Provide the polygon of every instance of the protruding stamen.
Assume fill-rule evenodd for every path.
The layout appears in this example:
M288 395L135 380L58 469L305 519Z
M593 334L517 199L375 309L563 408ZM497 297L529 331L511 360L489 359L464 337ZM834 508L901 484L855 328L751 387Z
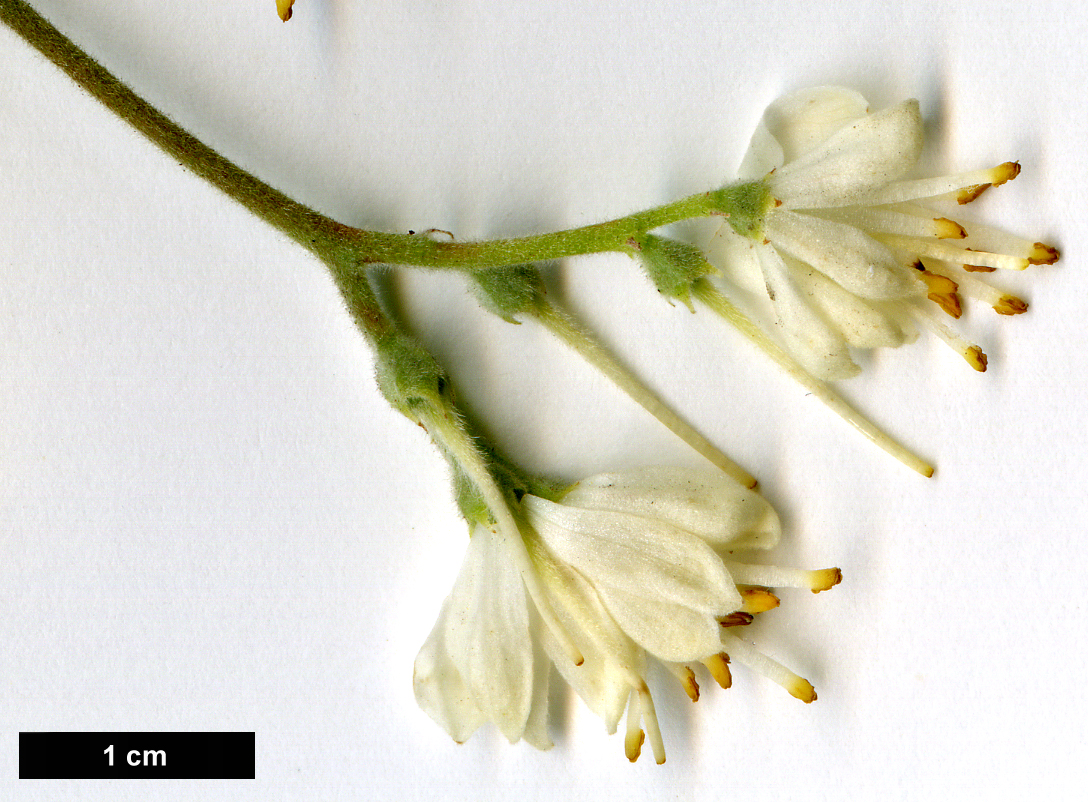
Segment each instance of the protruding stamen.
M960 243L963 247L979 251L1004 254L1027 259L1030 264L1051 264L1059 258L1057 250L1051 247L975 221L968 221L963 224L968 236ZM932 214L924 207L911 204L895 207L919 214Z
M999 314L1004 315L1014 315L1021 314L1027 311L1028 306L1026 302L1014 296L1008 295L1002 295L993 306L994 310Z
M1040 242L1034 242L1028 257L1029 263L1035 265L1049 265L1055 263L1060 257L1059 251L1055 248Z
M638 691L632 690L629 697L626 724L625 747L625 755L629 761L634 762L639 758L645 738L645 734L641 728L641 718Z
M993 168L966 172L954 175L892 182L865 197L862 202L876 204L891 204L940 196L953 193L960 204L968 203L978 197L991 185L997 186L1016 177L1020 170L1019 163L1008 162Z
M957 203L965 205L975 200L991 186L999 186L1018 176L1021 169L1018 162L1008 162L991 169L991 181L984 183L965 187L958 192L956 196Z
M1022 270L1028 268L1029 262L1027 258L1005 254L978 251L954 245L949 240L933 240L889 234L874 233L874 237L889 247L901 251L963 264L969 260L971 264L1013 270Z
M664 764L666 759L665 750L654 703L647 687L643 686L638 693L642 710L642 716L646 732L646 736L649 741L657 764Z
M934 273L926 269L919 264L918 276L927 286L927 299L935 303L950 316L958 319L962 314L962 305L957 291L959 288L957 283L945 276Z
M936 224L938 232L936 235L939 239L964 239L967 235L966 230L959 224L952 220L943 218L935 218L933 222Z
M706 658L703 662L714 680L717 682L722 689L730 689L732 682L731 672L729 668L729 656L724 652Z
M985 372L987 365L987 359L985 353L976 345L969 343L942 322L934 317L928 310L919 304L907 304L907 307L918 321L963 357L976 371Z
M992 306L998 314L1007 315L1021 314L1027 310L1028 306L1023 300L1003 292L969 274L965 274L957 271L955 281L961 290L969 297L979 300ZM927 257L922 260L925 270L947 278L953 280L950 273L956 270L955 266L941 260L935 260Z
M737 587L742 597L742 610L755 615L776 608L780 605L780 599L767 588L751 586L753 587Z
M816 592L827 590L841 582L842 577L840 568L809 570L786 568L775 566L749 564L726 561L726 567L735 582L773 587L785 587L806 588Z
M746 626L752 623L754 617L750 613L743 611L735 611L718 620L720 624L724 628L739 626Z
M995 272L997 268L986 266L973 265L967 264L963 264L962 269L967 272L990 273Z
M277 10L280 19L285 22L291 18L292 14L292 7L295 0L276 0Z
M812 571L812 583L809 588L813 593L817 593L829 590L842 582L842 572L838 567Z
M756 649L750 644L732 635L723 632L722 637L723 644L733 658L785 688L793 696L806 703L814 702L817 697L813 686L806 680Z
M920 237L932 237L940 239L963 239L967 233L958 223L943 217L935 218L931 210L912 204L899 204L891 207L854 206L807 212L812 215L848 224L865 231Z
M692 702L697 702L700 697L700 689L693 670L689 666L682 664L662 661L666 668L674 675L681 685Z

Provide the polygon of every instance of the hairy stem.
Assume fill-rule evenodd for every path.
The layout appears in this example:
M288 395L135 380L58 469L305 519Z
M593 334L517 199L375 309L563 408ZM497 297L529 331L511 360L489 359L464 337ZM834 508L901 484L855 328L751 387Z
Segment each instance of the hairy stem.
M475 242L437 241L425 235L399 234L360 229L341 224L286 196L213 150L148 103L43 18L23 0L0 0L0 19L96 99L186 167L321 258L326 264L359 267L377 263L470 270L555 259L581 254L630 250L629 241L637 234L688 218L718 214L746 220L760 201L762 189L753 184L739 184L696 195L608 222L535 236Z

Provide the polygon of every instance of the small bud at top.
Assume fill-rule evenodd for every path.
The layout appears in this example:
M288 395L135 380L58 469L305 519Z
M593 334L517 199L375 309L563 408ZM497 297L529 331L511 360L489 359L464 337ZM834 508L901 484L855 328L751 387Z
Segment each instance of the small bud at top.
M644 234L631 240L631 244L644 269L659 291L669 300L677 299L694 311L691 296L691 288L696 280L718 272L707 261L702 251L692 245L650 234Z
M539 311L541 301L545 291L542 278L538 270L530 265L516 265L476 271L469 274L473 281L472 288L477 299L484 308L511 323L519 323L515 316L521 314L535 314Z

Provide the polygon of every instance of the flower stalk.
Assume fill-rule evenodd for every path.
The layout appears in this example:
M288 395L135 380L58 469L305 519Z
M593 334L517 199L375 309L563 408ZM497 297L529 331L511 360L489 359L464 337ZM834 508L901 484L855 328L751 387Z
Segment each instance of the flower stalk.
M532 236L472 242L438 240L423 234L399 234L362 229L342 224L288 197L213 150L155 108L54 27L23 0L0 0L0 20L9 26L88 93L187 168L330 265L359 268L374 264L392 264L439 269L476 270L604 252L631 252L630 241L653 229L691 218L725 214L737 226L762 214L752 190L760 182L747 182L703 193L602 223Z
M707 280L701 279L692 287L692 294L698 301L727 321L774 361L804 388L868 439L905 465L925 477L933 477L934 467L894 439L852 406L829 385L813 376L803 368L759 327L739 310L732 302Z

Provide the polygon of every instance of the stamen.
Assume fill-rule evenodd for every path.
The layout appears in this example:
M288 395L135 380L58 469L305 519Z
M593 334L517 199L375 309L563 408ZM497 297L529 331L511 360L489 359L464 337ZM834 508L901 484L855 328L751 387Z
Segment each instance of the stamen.
M1007 162L992 169L993 176L990 182L966 187L957 194L956 199L960 205L966 205L976 199L991 186L999 186L1019 175L1021 169L1018 162Z
M625 755L630 762L635 762L639 758L642 745L645 739L645 735L640 726L641 720L639 705L639 693L633 689L629 697L628 704L625 741Z
M1017 297L1009 295L1004 295L992 306L998 314L1010 316L1025 313L1028 307L1027 303Z
M927 270L919 262L917 275L927 286L928 292L927 299L935 303L950 316L957 319L962 315L962 305L957 291L959 288L957 283L948 277Z
M785 688L793 696L806 703L816 701L817 695L811 683L794 673L778 662L760 652L750 644L730 634L722 633L722 643L733 658Z
M935 317L931 315L928 309L916 304L908 303L907 307L918 321L962 356L976 371L985 372L987 365L987 359L985 354L978 346L969 343Z
M1020 314L1026 311L1028 307L1027 303L1017 297L1007 294L976 278L969 274L956 272L957 277L956 282L961 290L969 297L991 305L998 314L1007 315L1013 315ZM927 271L951 279L951 273L956 270L955 266L941 260L932 259L927 257L922 260Z
M939 231L936 235L939 239L962 239L966 238L967 234L966 230L958 223L947 218L934 218L933 221Z
M693 703L698 701L700 697L700 689L693 670L689 666L682 664L663 661L665 666L676 678L684 689L686 693Z
M981 223L970 221L963 224L968 234L961 244L966 248L980 251L1005 254L1025 258L1031 265L1052 264L1060 257L1059 251L1053 247L1040 242L1036 242Z
M666 759L665 750L654 703L647 687L645 685L637 692L641 703L642 715L646 730L646 735L649 740L657 765L665 764Z
M776 608L780 605L780 599L767 588L754 586L750 587L738 586L738 590L742 597L742 610L755 615Z
M775 566L749 564L726 561L725 566L736 583L751 584L775 587L807 588L816 593L830 589L842 581L841 569L836 568L809 570L786 568Z
M908 204L903 204L893 207L855 206L814 211L805 213L844 223L869 232L878 232L908 236L931 237L942 239L963 239L966 235L965 229L957 223L944 217L935 217L931 211Z
M1029 263L1036 265L1047 265L1055 263L1060 257L1060 253L1056 248L1039 242L1034 242L1028 258Z
M935 197L955 193L959 203L964 204L974 200L991 185L998 186L1016 177L1020 171L1019 163L1008 162L993 168L966 172L954 175L892 182L865 197L864 202L868 204L890 204Z
M1029 262L1027 258L975 250L954 245L945 240L938 241L890 234L874 233L873 237L894 249L914 253L920 256L928 256L953 262L964 262L969 259L972 264L1014 270L1022 270L1028 268Z
M706 658L703 662L714 680L718 683L721 688L726 690L730 688L732 683L732 679L731 672L729 668L729 656L724 652Z
M746 626L752 623L754 617L750 613L743 611L736 611L719 619L720 625L725 628L737 626Z
M935 210L922 205L910 202L905 202L884 207L898 212L932 222L933 226L933 236L939 239L954 239L961 240L969 237L967 229L959 222L943 217L934 217ZM1002 248L983 248L987 250L1006 250Z

